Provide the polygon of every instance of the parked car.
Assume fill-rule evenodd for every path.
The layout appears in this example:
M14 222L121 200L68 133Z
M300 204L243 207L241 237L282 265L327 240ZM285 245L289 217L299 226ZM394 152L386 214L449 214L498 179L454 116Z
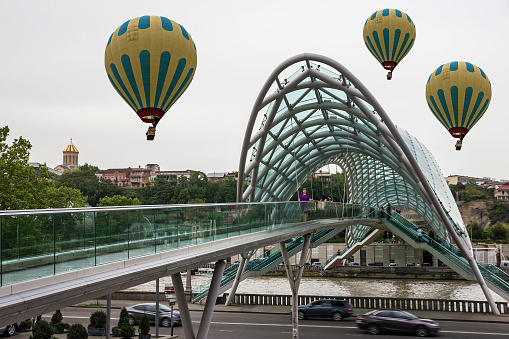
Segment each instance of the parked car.
M318 262L315 262L314 261L313 266L320 266L321 268L322 264L323 263Z
M361 265L357 262L352 262L351 261L350 266L359 266Z
M409 267L415 267L415 263L407 263L406 266Z
M400 266L396 263L389 263L389 266L392 267L397 267Z
M359 329L366 330L371 334L378 334L384 331L391 332L406 332L415 334L416 336L423 337L430 335L438 335L440 328L438 323L430 319L422 319L408 312L399 310L374 310L362 315L358 316L356 322Z
M19 324L12 324L6 326L0 327L0 333L2 333L6 336L13 336L16 332L18 328Z
M129 307L125 307L129 315L129 321L133 326L139 323L139 321L144 314L146 314L151 324L155 324L156 307L156 303L142 303L144 304L139 304ZM171 309L167 306L159 303L159 316L160 326L167 327L171 326ZM180 315L178 311L174 310L173 313L173 318L174 326L181 326L181 319Z
M348 317L353 316L353 306L346 302L347 301L332 299L322 299L310 303L306 305L300 306L298 308L298 317L300 321L307 318L331 318L336 321L340 321Z

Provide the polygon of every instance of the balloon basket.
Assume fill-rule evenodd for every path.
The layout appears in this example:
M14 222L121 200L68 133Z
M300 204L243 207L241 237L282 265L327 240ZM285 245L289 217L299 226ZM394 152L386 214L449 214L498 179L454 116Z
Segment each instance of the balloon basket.
M462 147L462 141L459 140L457 141L455 146L457 151L460 151Z
M154 140L155 136L155 129L153 127L149 127L149 128L146 134L147 138L147 140Z
M391 80L392 78L392 71L390 71L387 75L387 80Z

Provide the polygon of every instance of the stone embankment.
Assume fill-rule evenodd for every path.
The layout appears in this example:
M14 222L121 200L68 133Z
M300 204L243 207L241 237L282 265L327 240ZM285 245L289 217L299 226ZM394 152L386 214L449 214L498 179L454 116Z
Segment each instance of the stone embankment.
M366 266L345 266L336 268L332 270L324 270L320 267L314 267L310 270L304 270L303 276L308 277L320 277L353 278L391 279L410 279L433 280L463 280L465 279L448 267L388 267ZM279 266L268 272L265 276L278 276L287 275L283 266Z

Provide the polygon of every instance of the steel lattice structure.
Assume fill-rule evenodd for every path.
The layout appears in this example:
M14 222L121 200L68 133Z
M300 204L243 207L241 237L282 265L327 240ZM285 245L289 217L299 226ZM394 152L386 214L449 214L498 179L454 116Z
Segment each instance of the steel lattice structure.
M324 56L312 54L301 54L286 60L273 71L262 88L253 107L244 138L239 167L238 201L288 201L303 182L317 170L329 164L336 164L341 167L346 178L350 201L374 207L390 204L415 211L425 219L436 233L456 243L468 259L482 288L484 281L475 263L470 240L455 201L435 159L422 143L406 131L395 126L387 114L373 96L359 80L341 64ZM349 235L351 239L365 236L371 228L361 225L353 226ZM283 79L283 74L291 69L296 72ZM255 124L263 115L261 126L257 131ZM242 186L246 178L247 189Z

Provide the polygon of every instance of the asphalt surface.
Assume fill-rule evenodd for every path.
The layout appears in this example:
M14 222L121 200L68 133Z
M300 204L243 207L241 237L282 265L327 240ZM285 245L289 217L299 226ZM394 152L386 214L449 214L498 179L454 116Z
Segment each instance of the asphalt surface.
M288 306L232 306L216 305L215 311L209 331L208 339L259 338L272 338L276 339L293 338ZM428 312L417 311L411 312L420 317L429 318L439 321L441 328L440 338L509 338L509 316L496 316L488 314L448 312ZM358 329L355 322L356 316L339 322L319 319L308 319L299 321L299 338L304 339L318 339L343 337L370 338L374 337ZM105 310L105 307L74 307L63 308L64 323L82 323L84 327L88 325L90 313L98 309ZM124 300L112 300L112 312L111 327L116 326L121 307L133 305L144 301ZM197 333L204 305L189 304L195 334ZM382 338L403 338L408 336L399 334L387 333L378 336ZM180 338L185 338L182 327L176 327L173 333ZM159 334L169 338L170 328L159 328ZM30 332L16 334L15 338L25 339L29 337ZM368 310L355 309L355 314L361 314ZM42 318L49 321L51 314L45 314ZM154 338L156 329L152 325L151 332ZM65 334L56 336L58 338L66 338ZM105 306L107 301L98 301ZM95 300L87 303L95 303Z

